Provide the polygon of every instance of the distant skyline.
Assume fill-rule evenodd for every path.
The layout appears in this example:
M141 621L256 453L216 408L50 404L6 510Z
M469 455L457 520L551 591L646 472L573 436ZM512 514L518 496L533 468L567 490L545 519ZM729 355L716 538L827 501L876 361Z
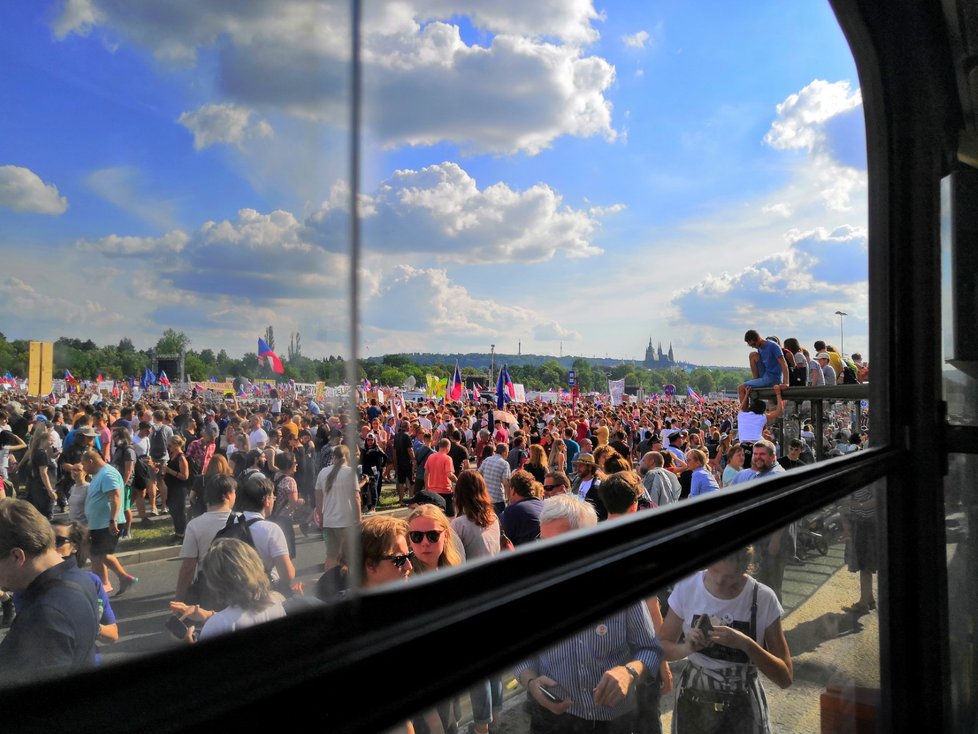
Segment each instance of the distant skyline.
M362 357L401 352L499 352L570 353L642 360L647 339L673 345L676 360L715 365L747 364L744 330L840 344L840 311L845 312L845 351L868 355L867 221L865 139L860 91L852 57L827 3L687 4L662 2L410 0L364 4ZM0 31L0 89L6 112L0 119L0 300L6 337L53 340L63 335L107 344L126 336L146 349L169 327L188 333L192 348L250 352L269 323L282 337L299 330L306 355L347 354L349 3L302 0L242 4L172 0L162 14L151 5L117 0L16 1L6 5Z

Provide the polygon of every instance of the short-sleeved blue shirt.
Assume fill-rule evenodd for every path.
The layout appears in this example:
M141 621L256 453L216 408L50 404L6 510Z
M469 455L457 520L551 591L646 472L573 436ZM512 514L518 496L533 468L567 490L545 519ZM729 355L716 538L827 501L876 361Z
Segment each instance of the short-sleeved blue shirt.
M764 340L763 345L758 348L761 363L763 367L763 375L777 376L779 385L783 376L781 365L778 361L783 355L783 349L777 344L769 340Z
M93 477L89 487L85 502L85 514L89 523L89 528L94 530L108 528L110 523L110 507L108 494L115 490L119 493L119 509L115 519L118 524L125 523L124 504L122 500L124 496L124 483L121 475L115 467L106 464Z

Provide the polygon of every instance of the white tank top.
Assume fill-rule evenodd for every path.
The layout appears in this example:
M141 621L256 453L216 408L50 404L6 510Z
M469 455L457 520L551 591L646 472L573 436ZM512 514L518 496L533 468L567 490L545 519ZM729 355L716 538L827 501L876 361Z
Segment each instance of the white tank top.
M756 441L762 439L762 432L767 422L767 416L764 414L758 414L751 412L739 412L737 424L738 426L738 440L742 442L747 441Z

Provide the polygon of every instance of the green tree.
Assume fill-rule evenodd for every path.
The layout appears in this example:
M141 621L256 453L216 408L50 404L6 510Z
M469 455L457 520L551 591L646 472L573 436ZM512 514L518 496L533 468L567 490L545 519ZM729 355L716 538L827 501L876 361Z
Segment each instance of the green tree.
M714 376L711 371L705 368L700 367L693 370L689 377L689 382L696 391L702 395L715 391L715 381Z
M156 346L156 354L178 354L186 351L192 340L183 331L179 332L171 328L166 328Z
M377 378L379 384L385 386L400 387L407 378L406 374L400 370L392 367L383 367Z

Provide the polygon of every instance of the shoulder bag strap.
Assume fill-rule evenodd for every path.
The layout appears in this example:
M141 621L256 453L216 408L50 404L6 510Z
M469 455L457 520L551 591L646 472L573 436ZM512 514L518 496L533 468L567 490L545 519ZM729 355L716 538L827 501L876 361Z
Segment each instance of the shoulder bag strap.
M750 627L750 635L752 639L756 641L756 627L757 607L758 583L755 578L753 588Z

